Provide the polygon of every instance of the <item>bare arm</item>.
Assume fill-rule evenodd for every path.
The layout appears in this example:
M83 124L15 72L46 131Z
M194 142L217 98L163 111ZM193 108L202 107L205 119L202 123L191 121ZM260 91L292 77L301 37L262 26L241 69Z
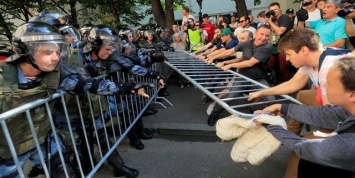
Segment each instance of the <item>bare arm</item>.
M281 35L288 29L285 27L280 27L275 24L271 19L272 18L267 18L267 21L270 26L276 33L276 34Z
M207 55L207 58L211 58L227 50L225 48L221 48L221 49L216 50Z
M259 98L263 96L278 95L290 94L295 92L301 89L306 85L308 80L309 80L309 76L306 74L302 74L298 72L288 81L274 87L268 88L260 91L249 93L249 99L247 100L253 100Z
M211 58L208 57L206 60L207 61L211 61L210 63L214 61L214 60L221 59L228 57L234 53L235 53L234 48L232 48L227 50L226 50Z
M209 54L210 54L218 49L217 48L216 46L211 47L213 48L208 49L202 53L196 56L198 59L204 59L206 55L207 56Z
M223 70L227 70L231 68L246 68L251 67L260 62L260 61L256 59L253 57L249 60L247 60L235 63L231 63L222 67Z
M309 22L299 21L298 20L297 28L309 28L310 27Z
M332 43L326 45L323 47L336 47L340 48L344 46L345 44L345 39L339 39L337 40Z
M232 59L225 61L216 63L216 67L220 68L226 65L239 62L243 59L240 58L234 58L236 59Z
M198 50L190 54L195 54L199 52L207 50L211 45L212 47L212 43L210 41L209 43L203 46Z
M346 18L346 32L349 37L351 37L355 36L355 25L352 19L350 18ZM350 14L353 14L354 13L355 15L355 11Z

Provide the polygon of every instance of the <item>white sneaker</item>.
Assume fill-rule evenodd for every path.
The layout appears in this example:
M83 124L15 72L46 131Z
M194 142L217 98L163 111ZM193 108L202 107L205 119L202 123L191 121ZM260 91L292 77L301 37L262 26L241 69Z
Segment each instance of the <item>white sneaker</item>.
M213 110L215 106L214 104L210 104L207 109L206 112L209 116Z

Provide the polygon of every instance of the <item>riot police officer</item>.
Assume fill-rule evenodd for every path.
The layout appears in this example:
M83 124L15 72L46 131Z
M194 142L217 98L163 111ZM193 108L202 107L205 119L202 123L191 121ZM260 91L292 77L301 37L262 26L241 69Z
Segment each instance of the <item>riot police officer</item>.
M15 54L0 63L0 94L0 112L2 113L39 98L46 97L56 89L57 89L60 81L60 76L56 68L60 60L60 53L66 50L66 43L63 37L56 28L45 23L37 22L29 22L18 27L14 33L12 43L14 48ZM75 176L71 167L60 161L58 149L65 150L64 148L57 148L53 136L44 106L43 105L36 108L35 112L31 112L33 122L43 155L46 160L47 152L50 156L50 167L54 169L51 172L51 177L59 177L64 176L63 164L68 171L70 178ZM39 154L34 143L31 129L27 123L27 119L24 113L9 119L6 121L18 157L20 166L23 167L28 159L34 162L40 163ZM14 164L13 158L9 157L10 153L3 131L0 131L0 177L14 177L18 176L17 170L13 168ZM45 145L51 145L48 151ZM45 140L50 140L46 143L45 144Z

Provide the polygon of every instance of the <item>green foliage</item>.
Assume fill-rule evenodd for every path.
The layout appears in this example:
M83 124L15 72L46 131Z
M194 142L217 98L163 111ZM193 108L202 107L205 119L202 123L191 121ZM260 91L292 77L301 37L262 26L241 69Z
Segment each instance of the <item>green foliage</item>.
M261 4L261 0L254 0L254 5L260 5Z

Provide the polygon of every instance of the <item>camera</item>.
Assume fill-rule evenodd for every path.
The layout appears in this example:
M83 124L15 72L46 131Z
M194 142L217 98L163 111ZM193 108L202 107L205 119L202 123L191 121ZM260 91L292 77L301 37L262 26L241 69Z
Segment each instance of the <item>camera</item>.
M188 21L186 22L186 26L189 30L190 29L192 28L192 24Z
M271 10L270 10L266 12L265 16L268 18L272 17L270 16L275 16L275 11Z
M304 9L300 9L300 10L296 12L296 16L299 22L300 21L304 21L308 20L309 16L308 11Z
M308 6L312 4L312 1L304 1L300 4L303 6Z
M351 13L350 9L351 11L351 9L355 9L355 4L351 4L353 5L350 5L346 7L345 7L341 10L338 11L337 15L340 17L344 17Z

